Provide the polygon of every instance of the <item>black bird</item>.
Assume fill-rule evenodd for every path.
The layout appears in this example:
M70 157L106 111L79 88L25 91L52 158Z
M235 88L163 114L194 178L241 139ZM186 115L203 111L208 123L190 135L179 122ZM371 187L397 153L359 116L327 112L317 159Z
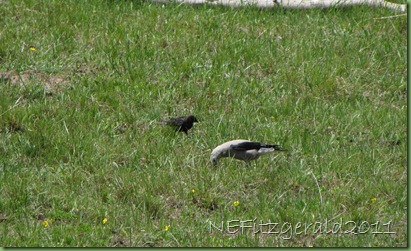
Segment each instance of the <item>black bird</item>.
M175 131L181 132L185 132L183 133L187 134L188 130L192 128L194 123L198 122L197 118L195 116L191 115L189 116L185 116L174 118L172 118L166 121L162 122L159 123L162 124L166 124L171 126L175 128Z

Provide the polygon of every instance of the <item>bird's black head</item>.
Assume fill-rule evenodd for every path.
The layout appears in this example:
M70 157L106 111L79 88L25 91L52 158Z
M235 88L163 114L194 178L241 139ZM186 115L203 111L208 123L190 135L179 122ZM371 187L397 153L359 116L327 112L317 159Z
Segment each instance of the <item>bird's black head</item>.
M187 120L193 122L191 123L199 122L195 116L191 115L187 117Z

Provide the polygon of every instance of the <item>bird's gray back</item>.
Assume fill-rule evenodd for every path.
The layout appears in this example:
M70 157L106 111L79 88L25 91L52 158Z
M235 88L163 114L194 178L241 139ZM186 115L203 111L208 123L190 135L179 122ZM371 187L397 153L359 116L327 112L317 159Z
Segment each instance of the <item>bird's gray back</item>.
M226 142L218 146L213 150L212 154L217 154L221 157L233 157L240 160L245 160L245 161L257 159L259 157L258 155L258 151L254 149L245 151L243 150L235 150L230 146L235 145L246 142L251 142L247 140L238 139L240 140L234 140Z

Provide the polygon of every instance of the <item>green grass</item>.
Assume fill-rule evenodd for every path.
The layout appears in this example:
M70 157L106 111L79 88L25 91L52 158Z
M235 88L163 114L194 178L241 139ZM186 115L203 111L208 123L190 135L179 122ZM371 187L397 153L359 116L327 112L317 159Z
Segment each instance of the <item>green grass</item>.
M170 4L166 5L135 1L9 1L0 5L0 71L9 78L0 82L0 246L363 246L407 246L407 179L406 142L407 16L379 19L396 14L389 10L360 6L341 8L302 10L210 7ZM262 157L248 168L240 161L223 159L215 169L209 163L209 153L219 143L238 138L282 144L288 153ZM156 123L162 119L194 113L200 121L189 133L189 138ZM283 227L283 232L275 234L254 233L249 229L236 234L227 233L226 225L254 219L257 225L271 222ZM329 219L331 224L347 223L340 232L333 234L311 228L301 233L304 226ZM359 225L364 221L372 224L380 221L378 231L392 234L360 233ZM211 226L221 227L221 221L225 230L221 233Z

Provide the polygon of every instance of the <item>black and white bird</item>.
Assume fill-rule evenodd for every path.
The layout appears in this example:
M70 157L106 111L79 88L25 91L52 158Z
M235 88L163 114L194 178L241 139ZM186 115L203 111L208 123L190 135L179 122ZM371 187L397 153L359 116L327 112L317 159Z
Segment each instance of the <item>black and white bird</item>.
M211 153L210 161L211 161L213 165L217 165L220 158L227 157L231 157L240 160L242 160L248 163L252 160L256 160L262 155L272 153L275 151L287 151L282 149L280 145L271 145L265 144L258 142L254 142L246 140L238 139L239 140L234 140L226 142L220 145L213 149Z
M187 134L188 130L192 128L194 123L198 122L197 118L195 116L191 115L187 116L185 116L174 118L172 118L166 121L162 122L159 123L169 125L175 128L175 131L180 132L185 132L183 133Z

